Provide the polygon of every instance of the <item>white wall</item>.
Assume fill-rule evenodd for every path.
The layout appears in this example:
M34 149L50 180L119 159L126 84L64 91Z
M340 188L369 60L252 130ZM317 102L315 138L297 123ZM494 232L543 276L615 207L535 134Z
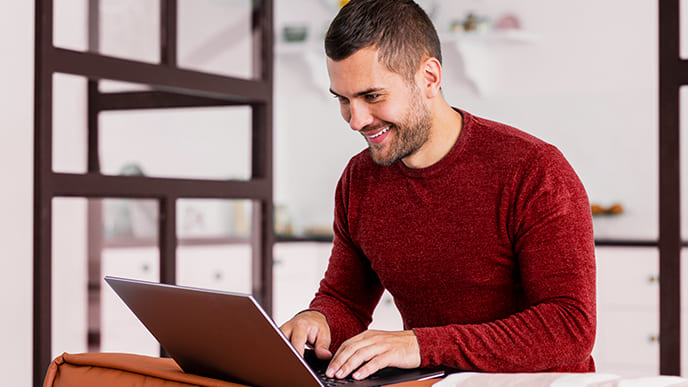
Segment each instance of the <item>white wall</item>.
M0 352L0 372L3 376L3 385L26 386L31 385L32 337L32 211L33 185L32 181L33 147L33 2L28 1L4 2L0 9L0 51L4 53L0 68L0 82L2 89L0 96L0 114L2 121L0 128L0 164L1 174L7 183L0 194L0 212L2 216L0 223L0 272L2 276L0 283L0 306L3 311L0 323L0 342L3 348Z
M657 125L657 1L589 0L580 1L558 0L472 0L466 1L428 0L420 2L433 10L432 16L443 41L444 69L443 90L450 103L478 115L511 124L558 146L581 176L592 201L604 205L621 202L627 210L623 217L596 219L597 237L653 239L657 237L658 220L657 207ZM301 51L277 46L275 136L276 201L287 206L298 229L314 224L331 224L334 187L341 171L351 155L366 147L362 138L349 129L338 113L337 103L327 95L328 80L323 78L325 62L321 41ZM507 13L515 13L520 19L524 30L537 38L532 43L516 43L507 41L467 42L459 49L454 41L448 38L450 21L463 19L470 10L494 20ZM276 5L276 28L278 35L285 24L308 24L317 35L334 13L324 1L306 0L278 1ZM311 5L307 21L301 10ZM303 187L309 188L304 196Z

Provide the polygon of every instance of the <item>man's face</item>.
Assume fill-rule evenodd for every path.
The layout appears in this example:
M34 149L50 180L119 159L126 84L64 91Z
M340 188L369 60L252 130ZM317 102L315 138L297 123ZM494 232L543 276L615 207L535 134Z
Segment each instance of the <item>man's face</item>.
M347 58L340 61L327 60L327 66L331 84L330 91L338 98L342 115L352 129L361 133L368 143L371 155L375 162L382 165L389 165L418 151L426 142L429 136L431 124L431 116L429 108L416 82L410 82L399 74L390 71L378 61L376 48L363 48Z

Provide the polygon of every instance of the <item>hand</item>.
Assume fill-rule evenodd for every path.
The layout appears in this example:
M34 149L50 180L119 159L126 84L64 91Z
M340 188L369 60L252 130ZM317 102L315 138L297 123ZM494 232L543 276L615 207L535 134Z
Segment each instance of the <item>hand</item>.
M306 344L312 346L318 359L326 360L332 358L332 353L328 350L331 343L331 333L326 318L322 313L315 311L305 311L295 316L280 327L282 331L302 357L303 357Z
M368 330L351 338L343 343L332 359L326 372L327 377L344 378L356 369L353 378L358 380L363 379L383 368L391 366L399 368L415 368L420 366L420 352L418 342L414 332L410 330L392 332L384 331Z

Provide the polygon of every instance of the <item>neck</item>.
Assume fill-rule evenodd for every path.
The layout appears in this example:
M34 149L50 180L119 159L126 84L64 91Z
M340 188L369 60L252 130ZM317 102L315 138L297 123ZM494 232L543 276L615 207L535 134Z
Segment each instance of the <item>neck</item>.
M431 106L432 118L430 133L427 142L417 151L401 160L405 166L415 169L424 168L428 167L438 162L449 153L457 141L462 128L463 122L462 115L455 110L441 97L433 101Z

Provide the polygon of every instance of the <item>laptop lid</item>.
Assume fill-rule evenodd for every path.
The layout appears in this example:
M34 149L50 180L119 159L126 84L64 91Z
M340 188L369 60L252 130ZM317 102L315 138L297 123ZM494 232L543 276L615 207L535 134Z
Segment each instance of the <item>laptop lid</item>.
M256 386L292 386L315 387L323 385L305 361L251 295L164 284L106 276L105 280L185 372ZM409 374L402 376L395 375L395 381L412 380L429 376L424 370L413 370ZM390 384L383 381L364 381L352 385L379 385ZM431 376L441 376L436 373Z

